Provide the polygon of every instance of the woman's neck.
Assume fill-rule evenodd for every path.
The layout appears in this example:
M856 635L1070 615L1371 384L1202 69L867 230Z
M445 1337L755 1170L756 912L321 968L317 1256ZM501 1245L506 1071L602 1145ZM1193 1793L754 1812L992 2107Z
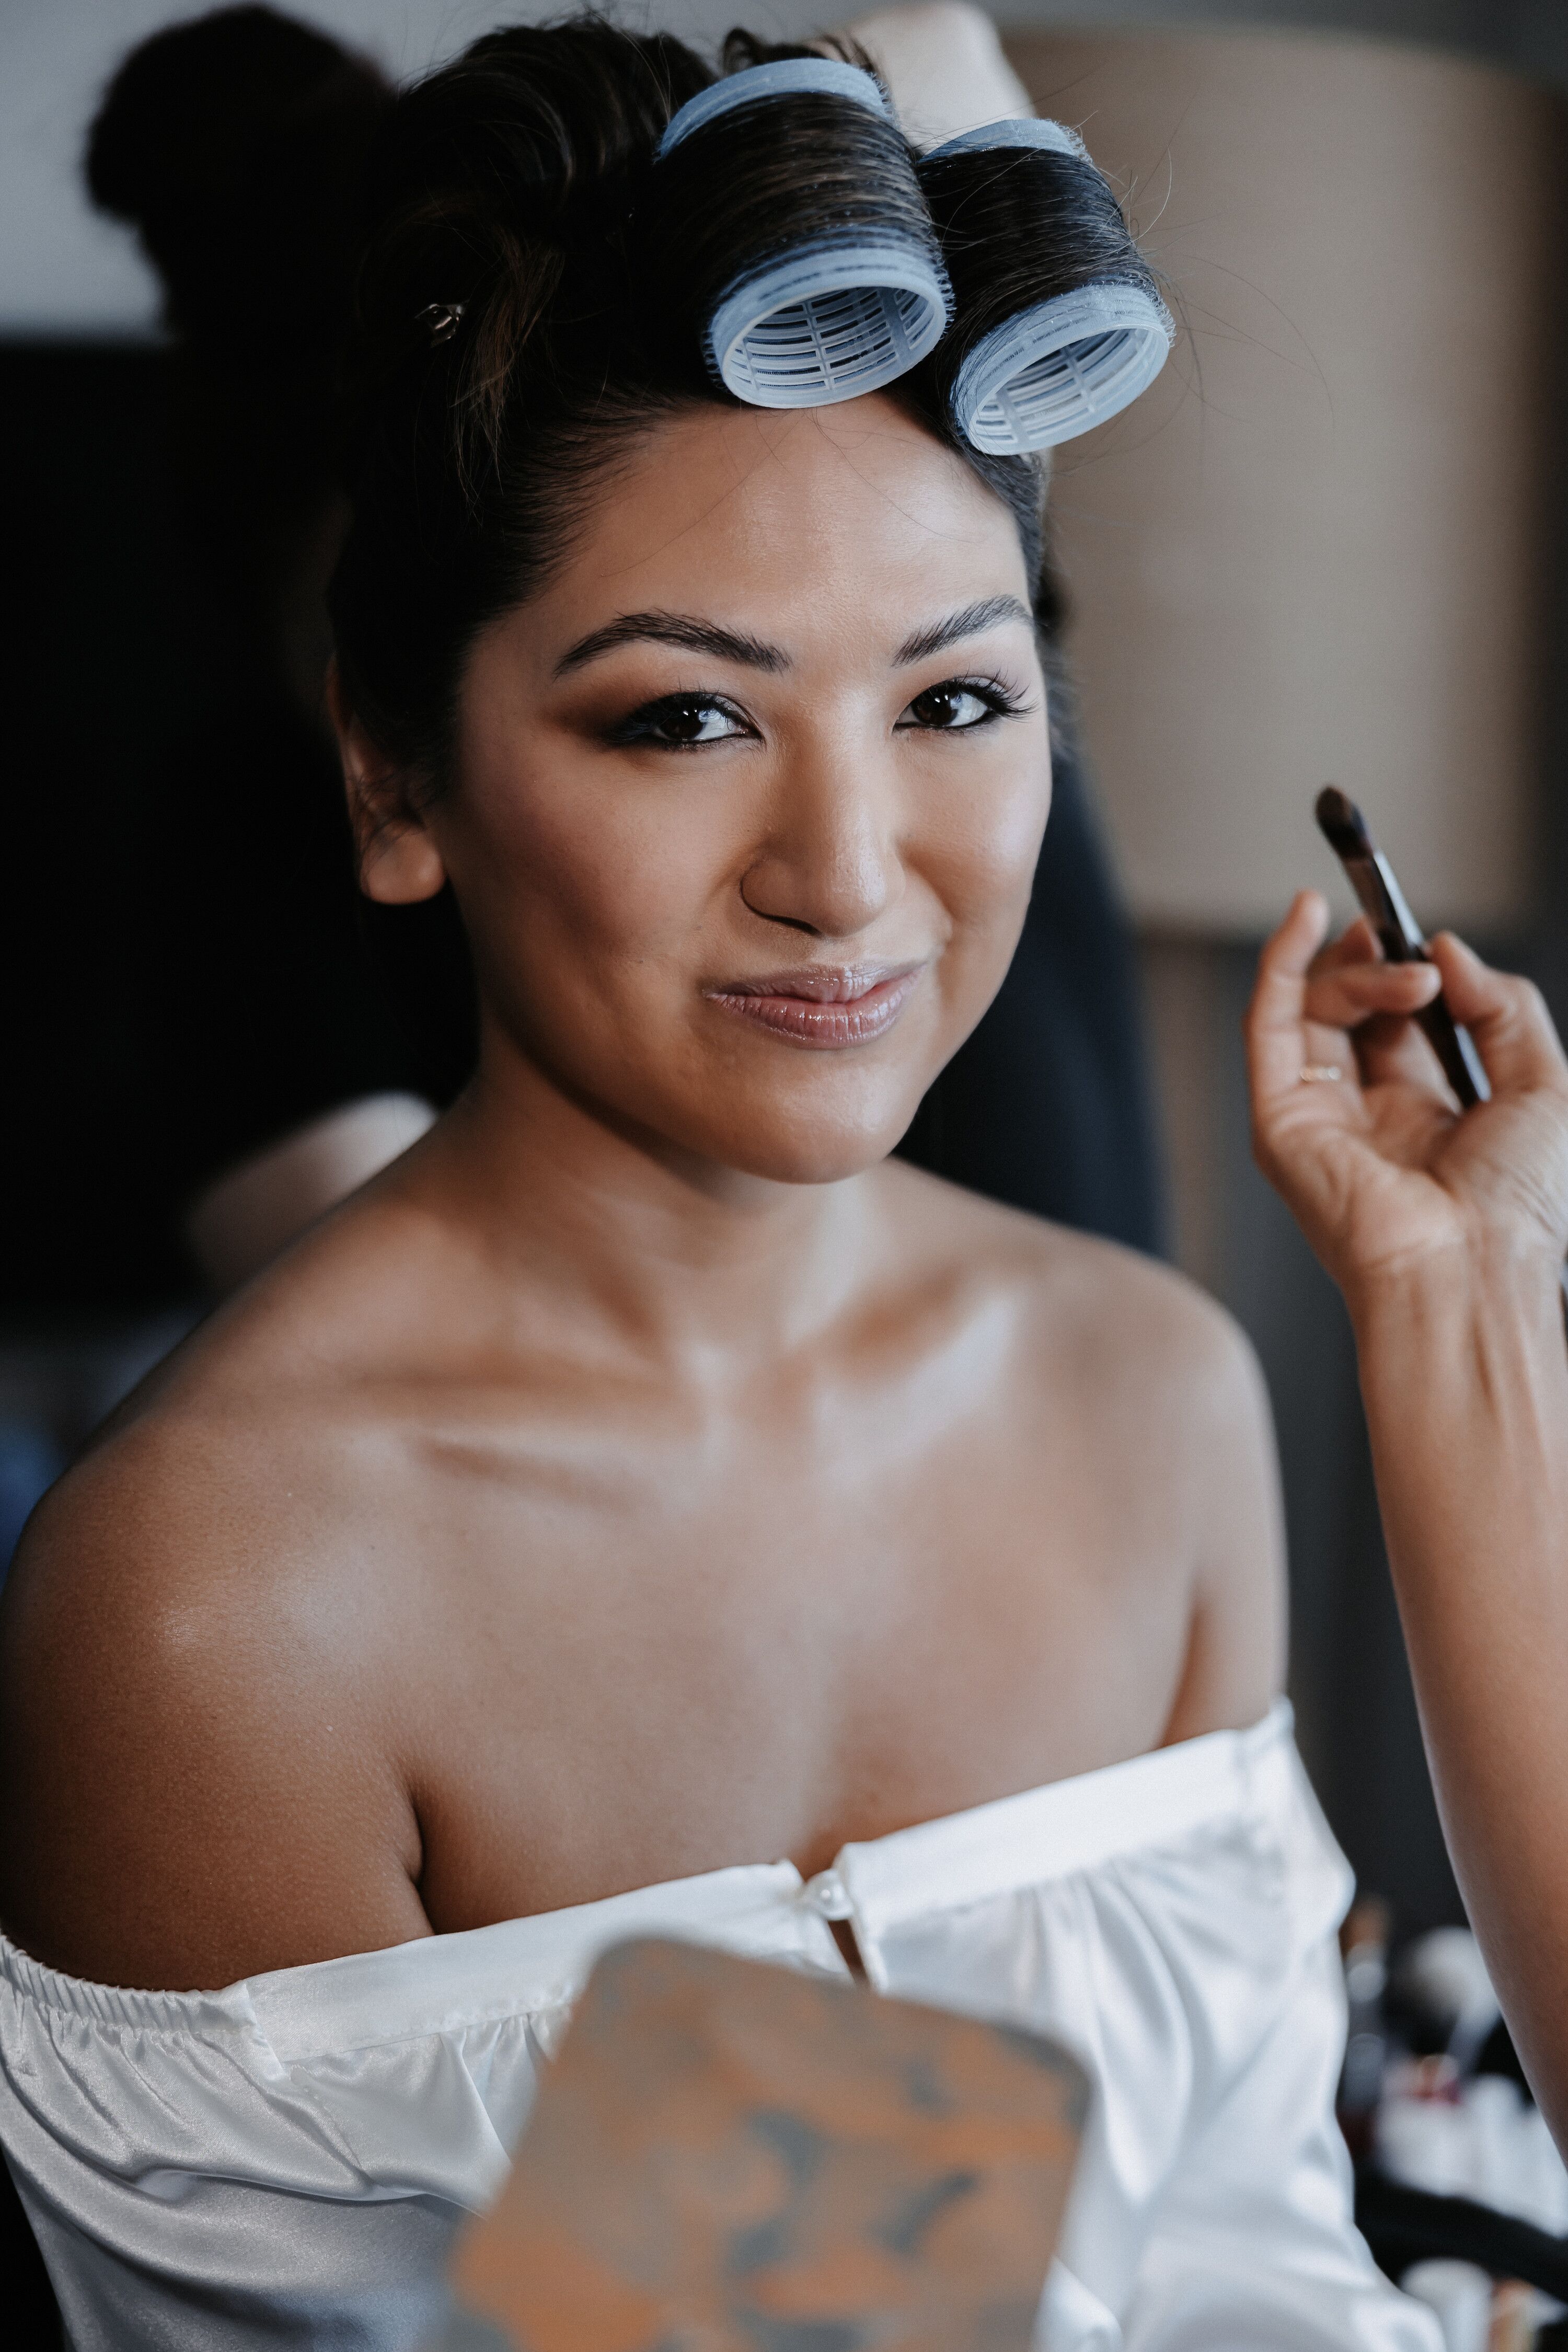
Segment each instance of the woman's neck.
M788 1183L725 1167L622 1124L566 1092L534 1065L512 1055L485 1059L470 1086L419 1148L409 1177L444 1217L469 1236L500 1285L531 1318L558 1307L585 1337L595 1323L605 1342L677 1361L694 1376L720 1377L798 1347L838 1316L863 1284L877 1229L877 1171L825 1183Z

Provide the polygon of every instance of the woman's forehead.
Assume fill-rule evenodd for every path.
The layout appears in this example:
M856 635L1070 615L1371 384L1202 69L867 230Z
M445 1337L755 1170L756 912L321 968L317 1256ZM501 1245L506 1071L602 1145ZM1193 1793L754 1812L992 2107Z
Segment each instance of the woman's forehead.
M664 422L617 469L587 516L536 617L563 648L626 610L710 611L720 606L741 625L773 639L792 625L854 623L857 635L879 617L902 638L913 610L1009 595L1030 601L1016 520L966 464L890 402L871 396L818 411L784 413L700 406Z

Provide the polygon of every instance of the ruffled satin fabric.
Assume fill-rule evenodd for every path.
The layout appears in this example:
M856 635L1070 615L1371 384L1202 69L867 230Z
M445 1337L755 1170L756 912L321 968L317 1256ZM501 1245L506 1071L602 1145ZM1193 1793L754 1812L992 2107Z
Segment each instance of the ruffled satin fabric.
M731 1869L553 1914L251 1979L215 1993L125 1992L58 1976L0 1939L0 2138L47 2262L74 2352L408 2352L431 2323L453 2231L497 2194L536 2083L596 1951L629 1935L658 1931L838 1974L845 1967L824 1914L848 1911L872 1981L883 1990L1008 2018L1059 2036L1089 2068L1096 2098L1037 2336L1047 2352L1441 2352L1435 2321L1381 2277L1351 2222L1349 2164L1331 2112L1345 2023L1335 1932L1350 1895L1349 1873L1309 1791L1282 1706L1248 1733L1219 1733L843 1851L831 1872L805 1885L791 1864Z

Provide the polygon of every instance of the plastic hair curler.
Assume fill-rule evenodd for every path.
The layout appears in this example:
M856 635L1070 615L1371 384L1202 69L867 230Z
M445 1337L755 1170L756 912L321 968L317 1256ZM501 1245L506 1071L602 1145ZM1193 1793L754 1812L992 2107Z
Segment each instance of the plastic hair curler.
M1173 341L1173 325L1109 187L1075 132L1054 121L1025 118L994 122L961 134L931 151L921 163L921 180L938 226L956 295L958 321L942 365L952 419L973 445L987 454L1012 455L1047 448L1080 435L1129 405L1157 376ZM1041 299L1028 300L1030 268L1037 268Z
M842 61L815 58L771 61L727 78L697 94L671 120L659 146L656 201L663 231L665 268L696 274L700 338L708 368L735 396L752 405L784 409L831 404L878 390L912 368L934 348L949 324L952 295L910 153L872 76ZM716 207L714 190L726 190L727 202Z

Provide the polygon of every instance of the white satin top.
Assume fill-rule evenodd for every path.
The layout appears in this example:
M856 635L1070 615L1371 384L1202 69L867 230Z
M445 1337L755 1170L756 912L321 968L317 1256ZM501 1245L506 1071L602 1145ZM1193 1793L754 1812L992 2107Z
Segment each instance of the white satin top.
M453 2230L498 2192L537 2078L597 1949L651 1929L834 1972L845 1968L827 1919L847 1916L879 1989L1007 2017L1062 2037L1088 2064L1097 2093L1039 2336L1060 2352L1441 2352L1434 2320L1380 2277L1351 2221L1349 2162L1331 2114L1345 2021L1335 1930L1350 1895L1349 1873L1309 1791L1282 1706L1247 1733L1217 1733L841 1851L834 1868L805 1885L791 1864L730 1868L574 1908L249 1979L212 1994L117 1990L58 1976L0 1939L0 2133L78 2352L261 2352L282 2347L403 2352L425 2329Z

